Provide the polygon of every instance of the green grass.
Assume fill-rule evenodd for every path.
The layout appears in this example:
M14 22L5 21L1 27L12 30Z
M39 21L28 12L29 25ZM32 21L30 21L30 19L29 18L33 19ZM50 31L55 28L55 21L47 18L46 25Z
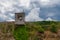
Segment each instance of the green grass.
M14 36L15 40L29 40L29 38L30 36L34 38L34 36L36 32L44 32L44 31L49 29L51 32L56 32L57 31L57 28L60 28L60 22L54 22L54 21L28 22L24 26L18 26L15 29L13 33L13 36ZM0 23L0 28L3 29L3 27L5 28L6 25L4 23ZM13 25L14 25L13 23L11 24L11 23L8 24L7 22L7 25L9 26L9 29L8 30L12 28ZM4 29L4 31L6 30ZM36 37L37 38L37 36ZM13 25L12 24L13 24ZM38 39L37 40L38 40Z
M55 26L54 22L51 26L50 31L54 33L57 33L58 29L57 28L59 27Z
M45 33L44 32L44 31L50 29L51 32L56 32L57 30L55 26L57 23L58 25L58 22L54 22L46 21L42 21L44 22L36 22L26 23L26 25L24 26L17 26L17 27L14 31L14 38L17 40L28 40L29 37L29 32L31 32L30 34L32 35L33 34L34 35L35 34L34 31L41 32ZM54 27L53 24L53 23L54 23ZM32 32L32 31L33 31L34 32ZM33 38L34 38L34 37L33 36Z
M17 26L17 27L14 32L14 36L16 40L28 40L28 31L27 31L25 26Z

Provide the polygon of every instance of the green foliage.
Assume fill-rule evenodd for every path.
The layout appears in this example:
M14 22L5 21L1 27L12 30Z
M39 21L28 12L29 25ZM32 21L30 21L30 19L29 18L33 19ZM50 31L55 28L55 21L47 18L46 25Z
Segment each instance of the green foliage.
M36 25L35 24L34 29L41 33L44 33L44 27L43 29L41 25Z
M16 28L14 32L14 36L16 40L28 40L28 33L25 27L26 26L21 26L17 28Z
M40 26L40 28L39 26L37 30L39 31L37 32L44 33L44 29Z
M18 26L17 25L15 26L16 27L13 33L13 36L14 36L15 40L28 40L28 39L30 36L33 36L37 31L41 33L44 33L45 30L47 30L49 28L51 32L56 33L57 32L57 26L59 26L60 27L60 21L59 24L58 24L58 22L54 22L54 21L40 21L40 22L29 22L25 24L25 26ZM0 23L0 29L3 29L5 31L5 26L7 25L4 23L4 26L3 23ZM11 29L11 32L13 30L12 28L14 24L13 23L12 24L10 23L9 24L7 23L9 29L8 30ZM32 35L29 35L30 32ZM38 40L37 38L36 40ZM47 26L47 25L49 25ZM58 25L57 24L58 24ZM57 26L56 25L57 25ZM17 27L16 26L17 26Z
M54 33L58 32L57 31L57 28L54 24L54 22L51 26L50 31Z
M49 21L42 21L38 22L40 25L50 25L51 22Z
M42 25L42 27L45 31L50 29L48 28L51 26L47 25Z

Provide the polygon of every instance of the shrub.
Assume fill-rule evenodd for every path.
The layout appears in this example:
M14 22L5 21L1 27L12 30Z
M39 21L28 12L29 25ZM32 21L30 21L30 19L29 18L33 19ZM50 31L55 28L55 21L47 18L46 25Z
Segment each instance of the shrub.
M41 27L45 30L48 30L49 26L48 25L44 25Z
M56 33L57 31L57 27L53 24L52 23L50 30L51 32Z
M44 30L40 25L37 29L38 32L43 33L44 33Z
M42 28L40 28L39 27L38 32L43 33L44 33L44 29Z
M23 27L17 27L14 32L14 36L15 40L28 40L28 31L27 31L25 26L21 26Z

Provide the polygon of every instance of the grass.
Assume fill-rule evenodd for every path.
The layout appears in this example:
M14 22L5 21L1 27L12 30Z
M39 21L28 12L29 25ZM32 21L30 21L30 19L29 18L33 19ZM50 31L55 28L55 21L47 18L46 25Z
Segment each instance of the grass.
M15 31L14 32L14 36L16 40L30 40L28 39L30 35L32 37L34 37L32 39L34 39L35 32L38 31L39 32L43 32L44 34L44 31L49 29L51 32L55 33L57 30L55 26L57 23L58 25L58 22L53 22L47 21L49 22L44 21L42 22L36 22L26 23L26 25L24 26L17 27ZM52 24L54 23L54 25ZM35 37L37 38L37 36ZM35 39L37 40L39 39ZM30 33L29 34L29 32L30 32Z
M14 32L14 36L16 40L28 40L28 31L27 31L25 26L17 26L16 30Z
M32 39L37 38L37 36L35 33L38 32L43 32L44 34L44 31L48 30L54 33L57 31L57 28L60 28L60 22L48 21L43 21L39 22L29 22L28 24L28 22L23 26L17 26L13 32L13 37L14 35L15 40L29 40L30 37L32 37ZM8 31L10 29L10 27L11 29L14 24L15 23L7 23L7 24L9 27ZM5 23L0 23L0 28L3 28L4 27L5 29L6 25ZM36 37L34 37L35 35ZM35 39L37 40L39 39ZM9 26L9 24L10 24L10 25ZM14 29L12 29L12 30L13 30Z
M54 22L51 26L50 31L54 33L57 33L58 29L57 28L59 27L55 26Z

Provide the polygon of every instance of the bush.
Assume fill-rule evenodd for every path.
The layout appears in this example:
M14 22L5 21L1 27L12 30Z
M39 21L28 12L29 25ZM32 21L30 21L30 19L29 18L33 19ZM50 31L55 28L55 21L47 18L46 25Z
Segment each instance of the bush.
M49 26L47 25L42 25L42 27L45 31L49 29Z
M44 33L44 30L40 25L37 29L39 33Z
M57 28L53 23L50 29L51 32L56 33L57 32Z
M23 27L17 27L14 32L14 36L15 40L28 40L28 31L27 31L25 26L21 26Z
M39 27L38 32L43 33L44 33L44 29L42 28L40 28Z

